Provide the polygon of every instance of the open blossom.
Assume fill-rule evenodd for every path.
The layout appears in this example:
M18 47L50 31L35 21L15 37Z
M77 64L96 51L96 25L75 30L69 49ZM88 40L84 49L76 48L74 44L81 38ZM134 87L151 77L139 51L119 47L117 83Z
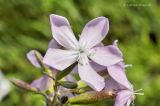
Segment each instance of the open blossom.
M121 62L119 63L109 67L108 70L108 72L112 72L112 74L110 74L111 76L110 75L106 81L105 91L106 90L111 91L115 91L117 92L115 102L115 106L130 106L130 104L134 102L135 98L135 94L143 95L143 93L138 93L138 91L142 90L142 89L134 91L133 89L133 85L129 82L125 74L125 66L123 62ZM116 71L119 71L120 72L119 75L123 77L118 77L118 75L117 76ZM117 77L119 78L114 78ZM121 82L124 81L123 83Z
M8 80L4 77L1 71L0 72L0 101L9 93L10 89L10 84Z
M78 42L72 31L69 23L67 19L61 16L56 15L52 14L50 17L52 32L52 34L54 38L58 43L60 45L64 48L62 49L49 48L43 60L44 63L49 66L62 71L68 67L72 64L78 61L78 65L75 67L78 67L78 72L81 79L82 80L86 82L89 86L98 91L102 90L103 89L105 85L104 78L99 75L94 69L91 65L92 61L103 66L108 66L113 65L121 61L122 61L122 59L120 51L116 47L112 45L106 46L100 47L102 46L98 46L105 37L108 32L109 28L109 23L107 18L103 17L98 17L87 23L82 32L79 40Z

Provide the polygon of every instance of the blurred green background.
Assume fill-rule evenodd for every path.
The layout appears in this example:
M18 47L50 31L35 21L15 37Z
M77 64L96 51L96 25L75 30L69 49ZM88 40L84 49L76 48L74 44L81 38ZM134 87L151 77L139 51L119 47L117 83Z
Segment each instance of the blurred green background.
M48 43L52 38L50 29L49 14L53 13L67 17L70 22L75 33L76 36L81 32L86 22L87 22L96 17L100 16L104 16L109 18L110 24L110 30L104 42L106 44L111 44L115 39L119 39L119 46L124 54L125 61L129 64L133 64L133 68L127 68L127 75L130 80L134 85L135 89L143 88L145 95L143 96L137 96L135 102L135 106L160 106L160 1L158 0L0 0L0 68L6 76L7 78L14 77L30 82L34 79L41 75L41 72L35 68L30 64L26 58L26 54L29 50L34 49L38 50L43 53L47 50ZM43 106L43 98L13 87L13 88L9 95L4 98L2 102L0 102L0 106ZM113 101L100 103L95 105L104 106L113 106Z

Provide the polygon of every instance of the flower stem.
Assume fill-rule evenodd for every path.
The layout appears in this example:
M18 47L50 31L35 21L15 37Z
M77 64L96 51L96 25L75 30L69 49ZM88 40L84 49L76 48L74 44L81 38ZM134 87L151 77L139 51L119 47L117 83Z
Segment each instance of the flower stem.
M55 94L53 98L52 105L50 106L56 106L57 105L58 93L58 84L56 80L55 79L55 83L54 90Z

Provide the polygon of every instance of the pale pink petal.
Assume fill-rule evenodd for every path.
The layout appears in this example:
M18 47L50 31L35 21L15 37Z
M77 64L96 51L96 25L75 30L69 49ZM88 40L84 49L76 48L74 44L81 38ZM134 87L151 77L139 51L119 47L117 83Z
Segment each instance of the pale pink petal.
M118 84L115 80L110 77L106 79L105 84L105 90L110 91L118 90L124 88L119 85L121 84Z
M76 82L76 79L71 75L73 74L69 74L63 79L66 81Z
M108 66L113 65L123 60L121 55L119 51L114 45L109 45L111 46L97 47L96 47L92 49L93 55L90 56L91 59L97 63L104 66Z
M94 69L89 65L91 64L86 64L84 65L78 64L78 72L81 79L82 80L87 83L90 87L97 91L101 91L104 87L105 85L104 78L99 75L99 74L94 71L96 70L92 70Z
M77 51L66 50L56 49L51 48L49 49L48 49L43 59L43 63L53 68L60 70L60 71L65 69L75 62L76 62L77 58Z
M105 70L106 68L107 70L107 67L100 65L93 61L91 61L90 64L93 69L97 72L100 72Z
M71 72L71 73L76 74L78 73L78 65L76 65Z
M52 34L54 38L59 44L68 49L72 49L77 48L78 44L78 42L74 35L72 31L69 23L67 19L64 17L53 14L51 14L50 17L51 24Z
M109 23L107 18L103 17L99 17L97 18L96 18L87 23L82 32L80 38L79 44L88 48L91 48L101 42L105 37L108 32L109 28Z
M115 100L115 105L113 106L126 106L126 104L130 98L131 94L132 93L128 90L120 90L122 91L118 92Z
M38 79L33 81L31 85L32 86L39 89L40 91L44 91L48 89L49 88L49 84L50 86L52 82L52 78L51 80L46 74L45 76L43 76Z
M132 103L131 99L129 99L126 104L126 106L130 106L131 102Z
M60 48L60 46L59 46L57 41L54 39L52 39L49 43L48 48Z
M122 66L121 62L118 64L107 67L108 71L108 72L111 77L112 78L121 85L125 87L126 88L130 89L132 86L130 82L129 82L127 78L124 70L126 69Z
M118 47L118 40L115 40L113 43L113 45L117 48L119 52L118 55L120 54L122 57L123 55L121 51Z
M7 96L7 93L8 95L11 90L11 87L9 79L8 81L7 78L6 79L1 70L0 71L0 105L1 103L3 99L3 98Z
M39 64L37 59L35 55L35 50L31 50L31 51L27 53L27 57L28 59L32 64L33 65L36 67L40 68L41 66Z
M90 61L90 64L93 69L97 72L100 72L105 70L106 69L108 68L104 66L98 64L93 61ZM78 65L77 65L73 68L72 73L74 74L78 73Z

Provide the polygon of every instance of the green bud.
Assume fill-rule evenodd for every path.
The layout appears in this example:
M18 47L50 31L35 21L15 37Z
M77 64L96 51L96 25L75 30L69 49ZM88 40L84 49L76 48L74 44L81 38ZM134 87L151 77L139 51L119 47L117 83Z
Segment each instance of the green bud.
M14 78L10 79L11 82L18 87L19 87L26 90L33 92L38 92L38 89L34 87L33 87L29 84L21 80Z
M93 103L104 100L109 99L111 99L115 97L115 93L112 91L106 91L105 90L98 92L96 91L92 91L84 93L74 97L69 98L69 100L68 100L70 104L88 104Z
M77 84L73 82L67 81L59 81L58 83L62 86L66 88L73 89L77 88Z
M38 62L42 68L44 72L45 73L50 76L52 76L52 72L50 70L47 66L43 64L42 60L43 58L41 54L37 51L35 51L35 55Z

